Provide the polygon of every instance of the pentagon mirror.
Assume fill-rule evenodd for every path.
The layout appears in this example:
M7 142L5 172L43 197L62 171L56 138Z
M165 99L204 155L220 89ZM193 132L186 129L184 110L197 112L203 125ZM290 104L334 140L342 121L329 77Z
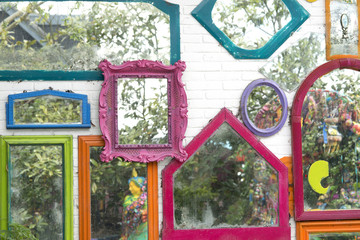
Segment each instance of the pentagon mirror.
M182 73L185 69L185 63L180 61L174 64L168 66L156 61L142 60L125 62L121 65L116 66L105 60L99 64L99 68L104 72L105 78L100 95L100 126L104 136L105 144L105 148L101 155L102 160L107 162L111 160L115 157L122 157L129 161L146 162L159 161L168 156L174 157L181 161L185 159L186 154L182 146L182 141L187 124L187 104L185 92L181 80Z
M287 101L284 93L275 82L264 79L258 79L249 84L246 88L241 98L241 103L238 116L241 113L242 118L246 126L255 134L262 136L269 136L274 134L279 131L286 121L287 113Z

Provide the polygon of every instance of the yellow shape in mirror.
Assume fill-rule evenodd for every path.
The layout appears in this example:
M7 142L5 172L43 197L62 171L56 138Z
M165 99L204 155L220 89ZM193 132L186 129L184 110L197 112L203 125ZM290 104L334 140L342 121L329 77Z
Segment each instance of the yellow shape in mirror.
M325 178L329 176L329 164L328 162L323 160L319 160L319 161L314 162L311 166L309 170L308 179L308 181L312 189L316 192L320 194L325 194L327 191L329 187L324 188L321 184L321 181Z

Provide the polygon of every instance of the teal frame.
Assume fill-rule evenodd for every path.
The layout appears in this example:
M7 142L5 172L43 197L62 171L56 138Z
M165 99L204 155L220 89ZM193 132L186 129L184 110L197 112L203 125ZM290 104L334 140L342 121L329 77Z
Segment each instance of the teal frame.
M291 35L294 32L309 18L310 14L295 0L282 0L289 10L292 18L290 22L281 29L262 47L258 49L252 50L244 49L239 47L234 43L232 42L230 38L215 25L212 19L211 13L217 0L203 0L192 12L193 17L226 49L235 59L265 59L271 56Z
M0 70L0 81L42 80L47 81L61 81L72 80L87 81L92 80L103 81L104 79L101 71L64 71L56 70L58 71L38 70L24 70L20 71L6 70ZM151 4L157 8L162 11L170 17L170 64L175 64L180 58L180 33L179 10L179 5L170 3L163 0L86 0L84 1L117 2L142 2ZM24 2L27 0L19 0L17 1L11 1L14 2ZM64 1L75 1L73 0L61 0ZM56 1L61 1L59 0L53 0Z
M63 184L64 190L63 201L64 205L63 220L64 231L63 238L67 240L73 240L73 144L73 140L72 136L59 135L57 136L45 136L1 136L0 139L0 230L7 230L9 224L10 202L9 204L10 192L8 168L10 158L9 153L10 149L10 145L63 145Z

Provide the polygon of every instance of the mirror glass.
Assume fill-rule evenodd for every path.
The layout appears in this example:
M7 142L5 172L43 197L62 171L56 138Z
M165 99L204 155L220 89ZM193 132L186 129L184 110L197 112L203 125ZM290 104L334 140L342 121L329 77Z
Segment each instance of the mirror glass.
M253 89L249 95L247 102L247 107L246 105L248 115L250 120L257 128L262 129L266 129L275 127L280 121L282 117L282 106L279 97L276 92L272 87L266 86L258 86Z
M0 51L4 54L0 54L0 70L96 70L99 62L103 59L107 59L114 64L119 64L126 60L148 59L161 61L168 65L170 60L170 17L149 3L133 2L60 1L44 1L40 2L30 1L22 1L20 2L0 2L0 24L4 30L1 34Z
M307 75L318 66L326 62L325 50L325 38L324 34L312 33L308 33L303 37L296 41L293 45L276 55L265 65L258 71L265 76L265 77L274 81L284 90L290 92L296 90Z
M358 55L358 36L359 32L358 27L358 4L356 0L330 0L330 39L330 55Z
M64 98L56 96L48 95L41 96L33 97L22 99L15 99L14 101L13 114L14 124L80 124L82 123L82 101L80 100Z
M330 232L328 233L309 233L309 240L356 240L360 239L360 233L358 232Z
M360 134L360 73L350 69L337 69L319 78L310 89L305 98L303 103L301 120L302 126L301 130L302 140L302 155L304 202L304 211L321 210L339 210L360 209L360 185L359 181L360 159L360 142L358 141Z
M212 18L214 23L224 34L228 36L233 43L239 47L250 50L258 49L262 47L282 28L292 19L289 11L285 4L281 0L263 1L247 1L225 0L217 0L212 12Z
M64 213L63 194L63 146L59 145L10 145L10 164L9 168L10 194L10 217L11 221L29 227L35 236L40 239L53 240L63 240L63 217Z
M101 161L100 158L102 147L90 147L90 152L91 204L91 239L148 239L147 202L147 164L143 163L127 162L123 161L119 158L113 160L107 163Z
M167 78L120 78L117 80L118 88L118 144L168 144L168 94Z
M279 214L278 210L279 200L278 192L279 186L277 171L246 142L230 125L225 122L212 135L174 174L174 217L175 229L199 229L222 228L238 228L268 226L279 226Z

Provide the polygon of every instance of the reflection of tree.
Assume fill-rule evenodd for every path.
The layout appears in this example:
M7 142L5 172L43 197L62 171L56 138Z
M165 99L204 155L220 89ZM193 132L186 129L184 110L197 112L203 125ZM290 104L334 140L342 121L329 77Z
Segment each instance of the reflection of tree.
M243 139L227 124L223 124L204 144L174 175L174 189L175 217L177 228L212 228L237 226L246 225L260 226L277 224L277 191L278 187L276 174L272 168L261 158L251 146Z

